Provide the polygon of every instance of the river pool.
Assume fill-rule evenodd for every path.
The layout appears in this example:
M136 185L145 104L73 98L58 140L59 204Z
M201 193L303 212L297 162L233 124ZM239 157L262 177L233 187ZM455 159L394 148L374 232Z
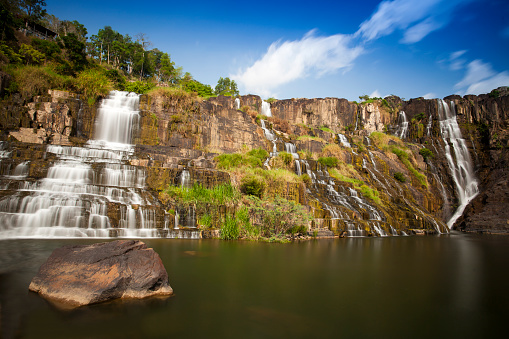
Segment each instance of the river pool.
M144 240L159 253L166 267L175 295L166 299L149 299L138 301L117 301L84 307L71 311L59 310L36 294L28 291L28 285L40 266L55 248L68 244L99 242L101 240L0 240L0 333L2 338L322 338L350 337L431 338L476 338L499 337L507 335L506 321L509 316L509 237L453 233L445 236L325 239L282 244L237 241L156 239Z

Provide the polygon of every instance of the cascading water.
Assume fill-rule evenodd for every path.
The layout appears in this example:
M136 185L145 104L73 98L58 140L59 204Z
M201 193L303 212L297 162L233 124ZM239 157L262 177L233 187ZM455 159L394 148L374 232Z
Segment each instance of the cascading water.
M474 173L472 161L464 139L462 137L461 131L458 125L455 112L454 102L451 102L451 107L443 100L438 100L438 109L439 121L442 138L444 139L445 153L452 177L455 184L459 202L459 205L456 211L447 223L447 227L451 228L462 213L467 205L479 192L477 180Z
M235 100L235 107L238 111L240 108L240 100L241 99L237 98Z
M401 111L399 116L400 118L400 125L398 126L398 130L396 131L396 135L401 139L406 138L408 129L408 125L409 125L407 117L405 112L403 111Z
M191 180L189 170L185 169L184 169L181 174L180 179L180 186L183 188L189 188L191 185Z
M348 141L345 135L344 135L340 133L338 133L338 137L340 142L340 145L351 148L351 144Z
M270 117L272 116L271 112L270 103L266 102L267 101L262 101L261 114L265 116Z
M45 151L53 154L58 158L48 170L46 178L35 182L31 181L19 180L19 189L12 195L3 198L0 202L0 238L109 237L157 237L161 236L156 227L156 212L150 201L141 196L145 183L145 171L126 163L133 153L135 148L131 144L134 131L138 128L139 119L138 106L138 95L124 92L112 92L108 98L103 100L98 115L94 140L90 140L84 147L72 147L49 145ZM22 178L26 171L25 164L20 164L17 172ZM118 218L118 225L112 225L110 217Z

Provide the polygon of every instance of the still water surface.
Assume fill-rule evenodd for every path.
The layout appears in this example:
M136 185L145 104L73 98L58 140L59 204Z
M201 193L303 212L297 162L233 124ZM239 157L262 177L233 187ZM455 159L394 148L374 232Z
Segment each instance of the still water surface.
M2 338L279 338L385 337L396 338L481 338L505 336L508 332L506 322L509 315L509 237L475 236L454 233L448 236L430 237L359 238L318 240L288 244L274 244L251 242L229 242L210 240L145 240L161 255L176 295L168 299L150 299L141 301L113 302L85 307L72 311L57 310L36 294L28 292L28 285L40 266L55 248L68 244L98 242L77 240L0 240L0 333Z

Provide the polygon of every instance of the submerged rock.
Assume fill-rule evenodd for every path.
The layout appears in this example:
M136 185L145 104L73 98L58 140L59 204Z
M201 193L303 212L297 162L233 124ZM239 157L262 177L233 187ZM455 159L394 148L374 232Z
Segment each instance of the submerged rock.
M174 290L169 286L167 273L159 256L153 249L147 247L145 243L135 240L120 240L116 241L89 245L76 245L66 246L56 249L41 267L29 286L29 290L37 292L46 298L71 306L81 306L105 301L118 298L143 298L151 296L170 296Z

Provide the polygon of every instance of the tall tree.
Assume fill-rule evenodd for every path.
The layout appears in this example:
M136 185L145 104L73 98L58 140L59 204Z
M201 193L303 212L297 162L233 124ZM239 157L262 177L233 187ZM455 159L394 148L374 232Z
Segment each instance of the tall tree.
M0 0L0 41L8 41L15 40L14 33L15 31L21 24L20 20L17 20L14 14L19 9L11 3L13 1L4 0Z
M19 2L20 8L24 11L25 29L25 34L28 27L28 22L34 22L38 23L46 14L46 10L43 7L47 6L44 0L20 0Z
M220 77L217 84L215 88L215 95L235 96L239 94L238 88L236 82L228 77L224 78Z

